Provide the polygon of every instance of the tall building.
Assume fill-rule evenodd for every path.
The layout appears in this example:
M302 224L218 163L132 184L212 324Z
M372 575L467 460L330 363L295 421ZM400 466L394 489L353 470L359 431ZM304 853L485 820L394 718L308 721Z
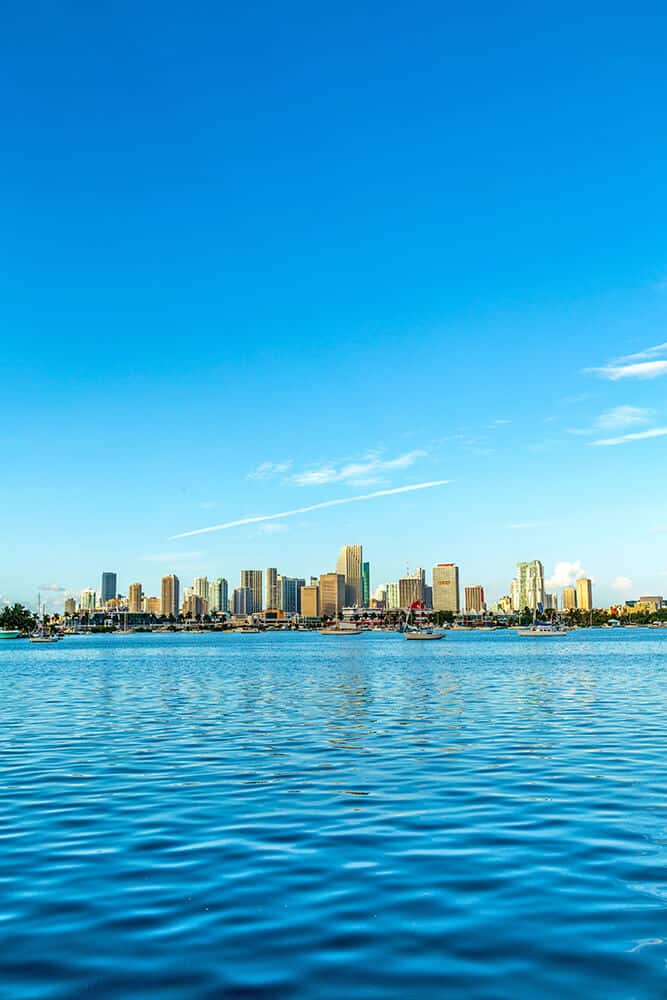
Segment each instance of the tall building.
M576 582L577 601L579 608L585 611L591 611L593 606L592 597L592 581L588 578L579 578Z
M538 560L517 563L518 603L516 610L523 611L526 607L532 610L545 603L544 578L544 571L542 563Z
M207 613L208 602L193 591L184 598L182 611L184 618L198 618Z
M253 602L252 593L249 587L245 586L234 589L232 596L232 613L237 616L244 616L252 613L253 609Z
M517 612L522 610L520 603L520 593L519 580L515 578L511 581L510 590L510 596L511 610Z
M142 583L131 583L129 587L128 602L128 610L132 613L139 613L142 609Z
M167 616L172 615L176 618L179 614L180 600L180 583L177 575L171 574L162 577L161 586L161 605L160 610L162 615Z
M563 610L567 611L576 610L577 606L577 595L574 587L564 587L562 593L562 604Z
M193 588L194 594L203 600L208 601L208 590L209 586L208 579L205 575L204 577L195 577L193 583Z
M457 615L460 610L459 569L457 565L452 563L438 563L432 570L433 604L434 610L450 612Z
M366 560L362 565L362 603L364 607L369 607L370 601L370 563Z
M310 584L301 588L301 615L305 617L319 617L320 613L319 590L319 586Z
M483 587L479 585L465 586L465 609L466 613L483 613L486 609Z
M251 594L251 598L252 606L247 613L257 613L261 612L263 608L262 587L262 582L263 574L262 570L241 570L240 589L248 588Z
M362 547L359 543L352 545L344 545L340 551L336 567L336 572L344 576L345 584L345 606L360 606L363 600L362 591L362 568L363 558Z
M209 583L209 612L214 613L223 611L226 612L228 604L228 584L226 578L219 578Z
M94 611L97 605L97 593L92 589L87 588L81 591L79 605L81 612L87 612Z
M556 594L547 592L545 595L545 601L544 606L546 610L551 610L558 611L558 598Z
M142 604L142 610L147 613L157 616L159 616L161 612L161 599L157 597L144 597Z
M390 582L386 584L385 601L387 610L395 610L401 607L400 603L399 586L399 582Z
M76 612L76 602L74 598L68 596L64 603L64 611L65 615L69 616L73 616Z
M398 599L400 608L408 608L414 603L424 601L425 571L419 567L414 573L398 579Z
M339 612L341 612L346 603L346 585L344 575L336 572L321 574L319 583L320 599L320 612L322 616L327 616L331 618L337 617Z
M275 610L280 608L279 600L278 573L276 568L271 567L266 569L266 579L265 584L266 602L265 607L270 610Z
M117 574L114 572L103 572L101 580L101 604L103 605L108 601L116 598L117 594Z
M305 584L304 578L292 578L280 575L277 579L278 602L275 607L289 614L295 614L300 612L301 602L301 592Z

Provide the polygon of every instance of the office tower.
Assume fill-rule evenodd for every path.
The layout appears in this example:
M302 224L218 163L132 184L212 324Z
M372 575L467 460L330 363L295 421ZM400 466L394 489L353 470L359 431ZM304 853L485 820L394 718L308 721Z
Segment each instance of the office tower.
M271 567L266 569L266 581L265 585L266 601L266 609L275 610L280 608L279 600L278 573L276 568Z
M580 578L576 580L577 601L579 608L585 611L591 611L593 606L592 597L592 581L588 578Z
M400 608L399 591L399 582L389 582L386 586L386 591L385 595L386 607L387 610L395 610Z
M310 584L301 588L301 615L305 617L319 617L320 613L319 586Z
M209 586L208 579L205 575L204 577L195 577L193 583L193 593L205 601L208 601L208 590Z
M69 616L73 616L76 612L76 603L74 598L70 597L66 599L64 605L64 611L65 615Z
M647 610L654 612L661 610L664 605L664 599L662 595L650 595L648 596L643 596L639 598L639 603L646 606Z
M535 609L540 605L544 606L544 571L542 563L538 560L517 563L518 599L518 606L516 610L522 611L526 608Z
M345 605L349 607L362 605L362 545L356 544L354 545L345 545L341 548L336 567L336 573L343 575L345 582Z
M545 593L545 601L544 606L546 610L558 610L558 599L556 594L552 593Z
M398 584L398 599L400 608L409 608L412 604L424 601L425 571L419 567L413 573L399 579Z
M511 582L510 593L511 610L517 612L522 610L520 606L520 593L519 580L515 577Z
M509 614L513 609L513 604L512 599L510 595L504 595L499 599L498 604L498 608L501 612L505 614Z
M379 585L376 589L374 596L375 600L382 602L386 602L387 592L387 585Z
M433 605L433 589L431 585L424 584L424 594L423 601L426 609L432 609Z
M263 608L262 591L262 582L263 574L262 570L241 570L240 589L245 588L250 589L252 606L247 613L257 613L261 612Z
M433 603L434 610L450 612L456 614L460 612L459 567L452 563L439 563L432 569Z
M479 585L465 586L465 609L466 613L483 613L486 609L483 587Z
M113 572L103 572L101 582L101 604L103 605L108 601L114 599L117 595L117 574Z
M161 615L161 600L157 597L144 597L142 604L142 610L147 613L157 616Z
M81 612L87 612L94 611L97 605L97 593L92 589L87 588L81 591L79 605Z
M576 610L577 606L577 595L574 587L565 587L562 592L562 604L563 610L567 611Z
M161 614L165 616L173 615L174 617L178 616L180 604L180 582L176 575L173 574L162 577L161 586Z
M309 585L312 586L319 586L319 577L317 576L311 576L310 578Z
M142 604L142 583L131 583L129 587L128 604L128 612L135 613L141 612Z
M209 583L209 610L211 613L226 612L228 605L228 584L226 578L217 578L216 580Z
M253 599L252 592L248 586L242 586L234 589L232 596L232 613L237 616L244 616L252 613L253 609Z
M345 605L346 589L345 579L344 575L336 572L321 574L319 583L321 616L336 617L342 610Z
M208 602L197 594L191 588L191 592L184 597L182 612L185 618L200 618L207 613Z
M364 607L368 607L370 603L370 563L367 561L362 563L362 603Z
M278 604L275 606L286 613L291 614L299 613L300 609L300 596L302 588L305 586L305 580L301 578L291 578L280 575L277 578Z

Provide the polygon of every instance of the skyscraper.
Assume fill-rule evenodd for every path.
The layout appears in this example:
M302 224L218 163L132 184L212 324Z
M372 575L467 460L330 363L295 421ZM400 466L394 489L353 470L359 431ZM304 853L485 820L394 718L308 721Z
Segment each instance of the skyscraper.
M370 601L370 563L366 560L362 565L362 603L364 607L369 607Z
M253 610L252 603L252 593L249 587L245 586L241 586L233 591L232 598L232 611L234 615L241 616L251 614Z
M414 603L424 601L424 595L425 573L423 569L419 568L412 574L400 578L398 582L398 593L399 607L404 608L408 608Z
M227 612L228 596L228 584L226 578L220 578L209 583L209 611L213 613L222 611Z
M240 584L241 588L246 588L250 589L252 606L247 613L257 613L261 612L263 608L262 595L262 582L263 574L262 570L242 570L241 575Z
M336 567L336 572L344 576L345 584L345 602L346 606L362 605L362 566L363 558L362 547L359 543L353 545L344 545L340 551Z
M518 586L517 590L518 606L516 610L522 611L526 608L533 610L540 605L544 606L545 599L544 584L544 571L542 563L538 560L522 562L517 564L517 580Z
M266 569L266 585L265 589L266 597L266 608L272 610L279 609L280 606L279 601L278 574L276 567L271 567Z
M204 601L208 601L208 590L209 586L207 576L195 577L193 583L193 593Z
M117 574L114 572L103 572L101 580L101 602L103 606L108 601L114 599L117 595Z
M286 613L295 614L300 611L300 597L302 588L306 585L304 578L292 578L280 575L277 578L278 603L274 606Z
M94 611L97 604L97 595L95 591L91 589L85 589L81 591L79 607L82 612Z
M577 604L576 591L574 587L564 587L562 593L562 602L563 610L568 611L577 609Z
M321 574L319 587L320 595L320 612L322 616L327 616L333 618L337 616L345 604L345 597L346 591L345 578L343 574L332 572L334 573Z
M319 590L319 585L312 585L304 586L301 590L301 615L305 617L319 617L320 613Z
M134 613L142 612L142 583L131 583L129 587L128 604L128 608L129 612Z
M465 609L466 613L481 613L486 610L486 606L484 598L484 590L482 586L477 585L465 587Z
M399 582L390 582L386 584L386 591L385 598L387 610L395 610L400 608Z
M451 563L438 563L432 570L433 604L434 610L450 612L456 615L460 610L459 571L458 565Z
M162 577L161 586L161 605L160 610L162 615L167 616L171 615L178 617L180 602L180 583L177 575L171 574Z
M577 602L580 609L587 611L591 611L593 606L592 597L592 581L588 578L579 578L576 582Z

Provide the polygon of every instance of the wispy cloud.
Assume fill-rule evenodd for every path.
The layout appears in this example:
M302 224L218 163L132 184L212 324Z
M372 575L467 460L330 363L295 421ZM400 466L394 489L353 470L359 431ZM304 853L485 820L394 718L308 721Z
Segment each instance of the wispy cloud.
M248 517L212 526L184 532L171 536L170 540L193 536L211 532L226 530L244 525L276 520L306 513L317 510L355 502L367 501L376 498L406 493L448 485L449 480L439 480L408 485L395 488L375 491L371 493L357 496L334 499L282 512Z
M662 343L645 349L645 350L632 354L627 355L617 359L618 363L624 363L636 361L640 361L667 354L667 341Z
M55 583L49 584L40 584L38 588L41 591L51 592L58 593L62 593L66 592L67 588L59 584Z
M356 462L350 462L341 466L327 465L297 473L289 477L289 482L298 486L314 486L327 485L338 482L345 482L355 485L367 485L379 482L384 474L409 467L426 454L424 450L414 450L392 459L384 459L379 452L371 452L366 458Z
M655 360L624 364L613 364L591 369L591 371L611 381L615 381L627 378L652 379L667 374L667 360Z
M633 583L630 578L621 575L616 577L612 582L612 588L623 593L632 589Z
M177 562L188 562L201 557L205 553L199 551L168 551L164 552L147 554L140 556L141 561L172 563Z
M660 437L667 435L667 427L648 429L644 431L629 433L616 437L598 440L589 443L593 446L615 446L634 441Z
M545 582L545 586L551 588L565 587L570 586L579 578L585 576L585 572L581 560L572 562L564 561L557 562L553 574Z
M253 480L264 480L276 477L285 473L290 469L293 464L291 460L277 463L267 462L262 463L254 470L247 475L247 478Z
M606 430L610 430L619 429L648 422L653 417L653 411L649 409L628 405L621 405L607 411L599 416L596 423L599 428Z

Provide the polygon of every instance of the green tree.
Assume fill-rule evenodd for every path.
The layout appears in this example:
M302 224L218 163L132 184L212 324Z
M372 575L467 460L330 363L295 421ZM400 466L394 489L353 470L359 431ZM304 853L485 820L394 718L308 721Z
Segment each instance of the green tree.
M22 632L27 633L33 631L37 624L37 618L29 609L18 603L13 604L15 605L5 607L0 614L0 627L7 629L18 629Z

